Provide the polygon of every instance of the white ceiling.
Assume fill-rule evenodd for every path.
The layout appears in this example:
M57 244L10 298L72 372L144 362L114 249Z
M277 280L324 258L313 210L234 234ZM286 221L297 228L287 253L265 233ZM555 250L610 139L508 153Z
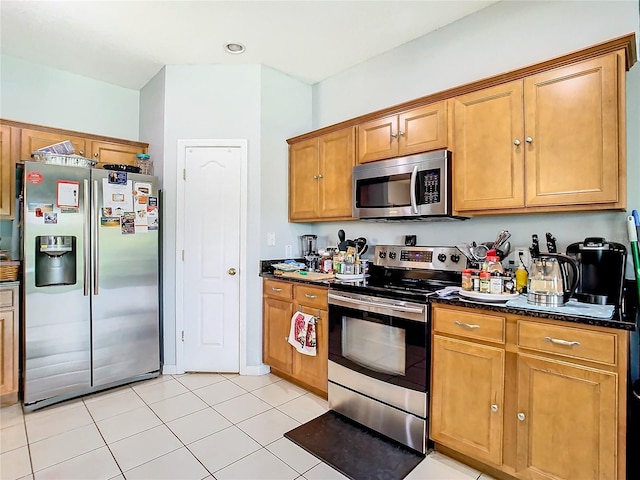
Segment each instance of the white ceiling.
M29 1L0 0L0 51L5 54L139 91L164 65L215 64L264 64L308 83L312 84L486 7L498 0L442 1L233 1ZM241 55L232 55L223 51L223 44L230 41L244 43L247 51Z

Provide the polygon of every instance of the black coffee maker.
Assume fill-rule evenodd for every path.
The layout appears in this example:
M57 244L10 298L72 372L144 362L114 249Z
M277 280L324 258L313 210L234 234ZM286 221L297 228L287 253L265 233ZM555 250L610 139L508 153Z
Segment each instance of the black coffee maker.
M579 279L574 298L581 302L595 304L621 306L626 262L626 247L621 244L607 241L601 237L588 237L582 242L573 243L568 246L566 251L567 255L574 258L578 262Z

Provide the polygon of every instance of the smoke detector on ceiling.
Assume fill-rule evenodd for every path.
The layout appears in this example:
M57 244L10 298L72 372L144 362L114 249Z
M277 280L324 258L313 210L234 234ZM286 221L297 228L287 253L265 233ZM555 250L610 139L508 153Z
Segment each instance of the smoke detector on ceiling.
M233 54L240 54L244 52L245 51L245 47L243 44L235 42L229 42L224 45L224 48L226 52Z

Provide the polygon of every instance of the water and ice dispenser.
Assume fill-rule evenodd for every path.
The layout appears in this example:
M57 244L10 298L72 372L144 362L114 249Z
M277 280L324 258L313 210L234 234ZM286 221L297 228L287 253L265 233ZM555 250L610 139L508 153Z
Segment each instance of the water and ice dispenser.
M71 236L49 235L47 236L37 236L35 243L35 281L36 287L42 287L60 285L74 285L76 282L76 236Z

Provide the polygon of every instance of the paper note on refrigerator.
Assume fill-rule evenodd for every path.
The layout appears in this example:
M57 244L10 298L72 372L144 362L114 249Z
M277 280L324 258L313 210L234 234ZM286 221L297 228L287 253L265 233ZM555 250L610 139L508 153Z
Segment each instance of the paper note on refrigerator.
M106 178L103 181L103 207L111 207L114 212L118 210L125 212L129 212L133 211L133 198L132 183L129 179L126 184L122 185L118 184L109 184Z

